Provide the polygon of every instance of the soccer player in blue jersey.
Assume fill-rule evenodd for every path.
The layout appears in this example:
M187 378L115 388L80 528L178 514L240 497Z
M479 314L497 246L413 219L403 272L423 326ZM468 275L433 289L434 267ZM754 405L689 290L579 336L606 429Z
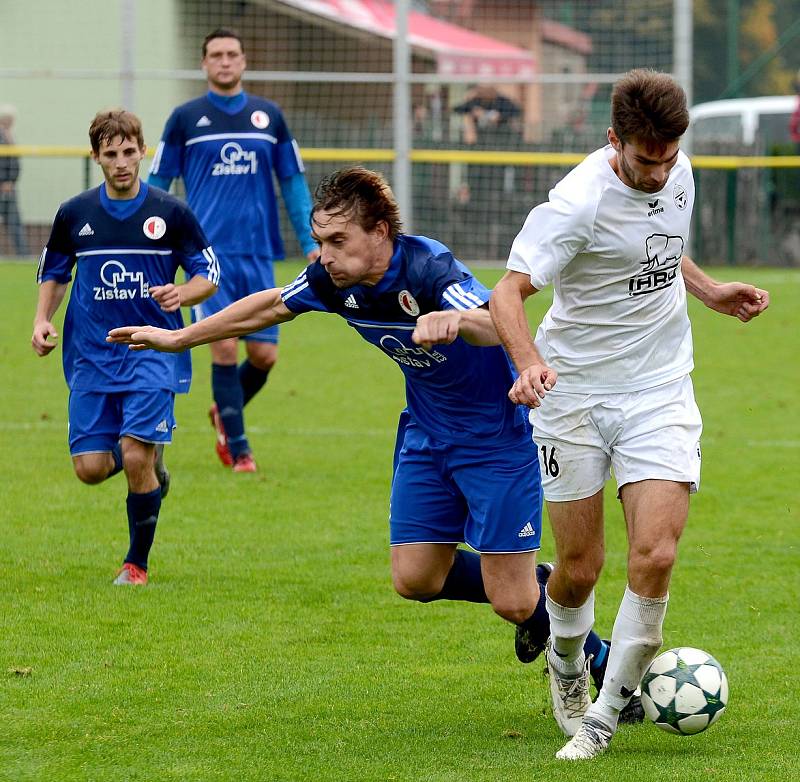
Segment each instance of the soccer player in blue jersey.
M189 391L191 368L189 352L174 355L134 354L105 340L107 329L134 319L168 328L181 327L180 306L195 305L216 291L220 266L195 217L183 202L139 180L139 165L146 152L139 118L125 110L99 112L89 128L93 159L102 167L104 183L65 202L58 211L38 268L39 295L31 345L39 356L46 356L55 348L58 335L51 320L64 298L75 268L75 276L64 321L63 367L69 389L69 447L77 477L86 484L97 484L124 470L128 486L127 505L129 549L114 584L146 585L148 557L154 538L161 503L170 484L161 456L174 428L174 395ZM183 268L189 279L184 284L174 285L177 268Z
M498 614L517 626L515 643L518 659L530 663L543 649L550 631L543 592L551 566L534 564L541 534L541 489L537 454L524 417L505 392L514 375L487 312L489 292L441 243L428 238L402 234L398 207L388 186L380 174L358 167L341 171L322 182L316 193L312 226L322 254L289 285L253 294L211 317L174 331L153 327L113 328L108 340L140 350L180 351L222 338L232 338L315 311L336 313L370 343L390 357L405 375L407 406L400 416L391 493L390 534L393 585L401 596L425 602L446 599L490 603ZM608 645L592 632L585 645L597 683L602 682ZM464 541L478 553L457 547Z
M298 147L289 130L279 107L274 102L244 93L241 82L246 63L241 37L230 29L217 29L204 39L202 65L209 81L206 95L177 107L169 118L153 160L149 182L168 191L172 178L183 177L188 201L219 256L223 272L220 291L193 311L197 320L210 315L246 295L274 287L273 261L286 257L279 230L278 207L273 175L277 177L287 210L303 252L313 261L319 253L309 228L311 200ZM238 342L234 337L211 343L213 403L209 414L217 432L217 453L222 462L240 473L257 470L245 432L243 408L264 385L277 357L278 327L273 326L245 335L246 359L238 366Z

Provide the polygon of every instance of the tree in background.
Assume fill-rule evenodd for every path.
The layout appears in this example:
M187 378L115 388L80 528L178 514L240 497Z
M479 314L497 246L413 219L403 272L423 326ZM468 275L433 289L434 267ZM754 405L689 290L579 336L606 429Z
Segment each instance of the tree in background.
M760 57L779 45L781 35L794 32L792 40L783 41L783 47L767 60L735 94L739 96L791 94L794 77L800 65L800 0L698 0L694 0L694 102L700 102L735 96L726 92L732 81ZM720 64L727 62L729 42L729 14L737 12L739 17L737 54L734 71Z

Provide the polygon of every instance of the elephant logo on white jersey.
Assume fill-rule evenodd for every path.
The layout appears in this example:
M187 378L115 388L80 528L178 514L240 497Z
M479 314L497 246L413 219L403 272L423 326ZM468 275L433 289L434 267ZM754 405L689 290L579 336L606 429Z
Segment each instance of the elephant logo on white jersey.
M94 300L98 301L113 300L130 300L136 298L137 294L142 298L149 298L149 284L144 278L144 272L140 271L134 272L128 272L124 264L116 260L109 260L103 264L100 270L100 279L104 286L93 286Z
M656 268L662 268L680 261L683 254L684 242L681 236L669 236L661 234L653 234L646 239L646 248L647 260L643 262L644 266L641 272L648 272Z
M676 278L683 254L684 244L683 238L679 236L670 236L663 234L652 234L646 238L646 260L641 261L642 267L639 273L629 279L628 287L630 296L644 295L662 290L671 286Z
M258 166L256 150L244 150L240 144L233 142L228 142L220 149L220 162L213 164L212 176L243 175L256 174Z

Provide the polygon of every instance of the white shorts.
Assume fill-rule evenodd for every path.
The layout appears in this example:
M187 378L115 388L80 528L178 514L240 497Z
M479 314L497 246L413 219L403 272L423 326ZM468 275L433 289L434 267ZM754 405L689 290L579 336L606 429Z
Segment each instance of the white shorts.
M690 492L699 490L700 476L702 419L694 398L691 378L687 376L660 386L630 393L574 393L551 391L543 401L542 406L530 413L534 440L537 444L545 499L549 501L571 501L589 497L601 490L613 471L618 489L628 483L649 479L656 479L690 483Z

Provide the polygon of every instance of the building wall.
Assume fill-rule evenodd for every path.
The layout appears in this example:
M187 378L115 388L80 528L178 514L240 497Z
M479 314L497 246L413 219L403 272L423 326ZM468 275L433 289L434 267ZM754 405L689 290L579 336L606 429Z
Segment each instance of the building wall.
M36 78L0 78L0 102L13 104L19 112L15 132L17 144L89 146L87 131L97 110L122 105L123 86L119 78L58 78L57 72L75 69L119 70L121 66L121 0L83 0L79 3L42 0L4 0L0 5L0 61L5 68L53 71ZM49 223L60 202L80 191L84 183L84 162L78 159L27 158L22 160L22 171L18 189L20 208L24 222ZM178 68L179 52L174 41L179 38L175 4L161 0L136 0L135 59L137 68ZM142 119L147 145L156 145L168 112L185 92L186 85L165 80L139 81L135 86L133 108ZM92 170L93 182L99 182L98 172Z

